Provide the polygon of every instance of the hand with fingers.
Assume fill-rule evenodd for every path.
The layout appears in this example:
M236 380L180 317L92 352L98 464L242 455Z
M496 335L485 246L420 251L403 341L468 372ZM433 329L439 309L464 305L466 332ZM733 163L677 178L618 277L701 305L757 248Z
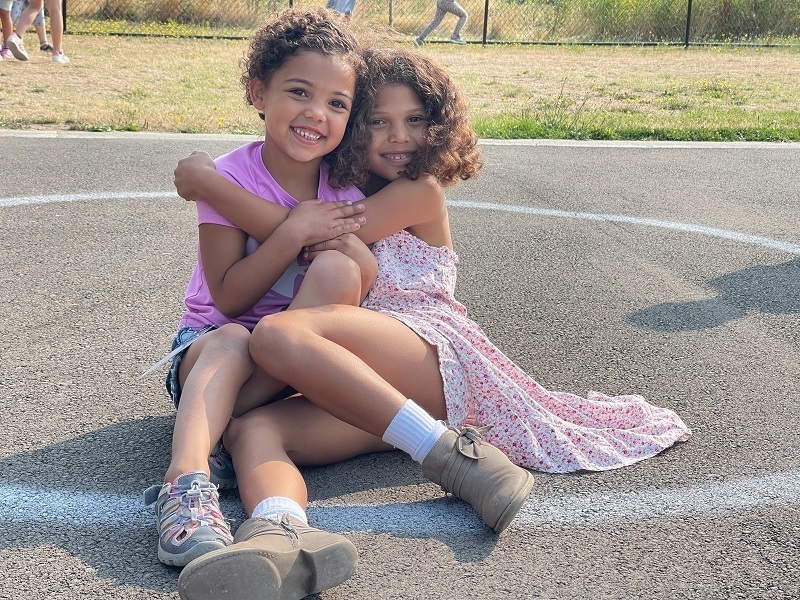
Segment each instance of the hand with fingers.
M207 176L209 170L216 172L216 166L210 155L204 152L197 151L193 151L190 155L180 160L174 171L174 183L178 195L188 201L192 201L205 200L204 195L207 191L207 186L202 184Z
M283 226L294 227L302 246L307 247L328 240L337 240L342 236L355 232L366 222L366 218L360 215L365 208L363 203L347 201L327 202L318 199L301 202L292 210Z

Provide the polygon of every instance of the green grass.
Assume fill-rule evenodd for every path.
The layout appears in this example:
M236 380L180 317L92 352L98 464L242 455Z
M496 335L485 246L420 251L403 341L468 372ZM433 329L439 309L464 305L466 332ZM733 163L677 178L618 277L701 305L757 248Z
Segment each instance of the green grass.
M481 138L542 138L622 140L800 141L800 50L789 48L729 48L538 46L454 46L447 44L427 44L421 51L444 65L467 97L472 122ZM226 40L67 35L64 46L73 61L68 65L53 65L43 53L34 55L30 62L4 61L0 65L0 128L263 134L263 126L253 109L244 105L238 64L246 49L246 42ZM409 44L410 40L398 39L384 42Z

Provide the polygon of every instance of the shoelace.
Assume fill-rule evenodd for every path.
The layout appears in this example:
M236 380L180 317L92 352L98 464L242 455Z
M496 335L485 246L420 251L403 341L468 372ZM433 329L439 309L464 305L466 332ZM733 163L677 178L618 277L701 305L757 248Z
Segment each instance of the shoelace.
M486 455L479 449L483 441L483 434L491 429L494 425L488 425L476 428L468 426L460 430L454 429L459 435L457 439L457 445L459 453L469 458L478 459L485 458Z
M214 514L214 506L213 501L216 495L216 488L213 484L194 481L188 490L172 487L169 492L169 498L166 502L163 513L170 525L183 525L195 522L202 527L221 527L227 530L227 526L222 518Z
M299 539L299 535L290 521L287 514L281 514L280 520L276 523L287 533L285 534L296 539Z

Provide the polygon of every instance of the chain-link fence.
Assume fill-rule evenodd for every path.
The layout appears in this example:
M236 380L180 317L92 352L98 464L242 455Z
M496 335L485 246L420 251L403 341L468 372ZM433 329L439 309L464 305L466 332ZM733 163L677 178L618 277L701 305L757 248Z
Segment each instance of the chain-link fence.
M800 0L457 0L469 15L461 37L469 42L652 44L669 43L800 44ZM230 37L248 37L263 20L291 6L302 8L324 6L326 0L65 0L67 31L86 33ZM387 28L395 37L411 40L431 21L436 10L436 0L357 0L352 18L358 25L376 28ZM427 41L448 41L457 20L456 15L448 14Z

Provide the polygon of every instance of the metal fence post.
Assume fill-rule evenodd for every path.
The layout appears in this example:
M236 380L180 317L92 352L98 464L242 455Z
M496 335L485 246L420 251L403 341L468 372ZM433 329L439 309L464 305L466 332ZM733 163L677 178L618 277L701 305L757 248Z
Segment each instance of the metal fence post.
M393 0L389 0L389 21L388 25L389 27L393 27Z
M685 34L685 47L687 50L689 46L690 32L691 20L692 0L688 0L687 13L686 27Z
M62 0L62 16L63 32L66 33L67 31L67 0Z
M489 0L485 0L484 18L483 25L483 35L482 44L486 46L487 40L488 19L489 5Z

